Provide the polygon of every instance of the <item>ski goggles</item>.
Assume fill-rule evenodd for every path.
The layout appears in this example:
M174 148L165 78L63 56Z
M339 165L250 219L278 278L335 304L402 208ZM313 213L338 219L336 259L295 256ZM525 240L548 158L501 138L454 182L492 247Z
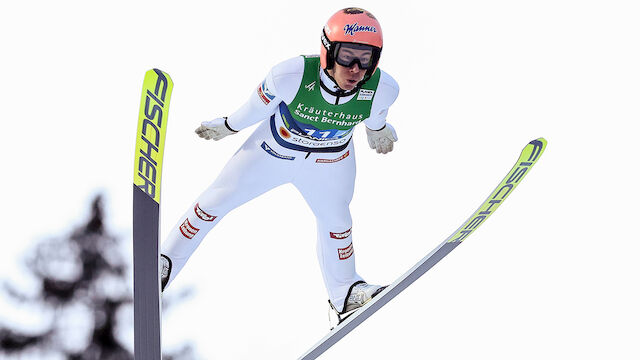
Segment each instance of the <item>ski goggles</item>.
M351 43L337 43L334 52L334 58L336 63L342 66L351 68L356 62L361 70L370 70L376 67L380 53L380 49L371 45Z

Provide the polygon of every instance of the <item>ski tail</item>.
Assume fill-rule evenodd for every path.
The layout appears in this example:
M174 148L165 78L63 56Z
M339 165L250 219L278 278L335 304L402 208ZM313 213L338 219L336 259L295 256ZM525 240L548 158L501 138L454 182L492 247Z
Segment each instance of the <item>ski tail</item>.
M173 84L168 74L156 69L146 71L143 87L139 113L135 151L133 189L133 238L134 284L134 352L136 360L157 360L161 358L161 341L160 337L161 321L160 278L159 273L160 211L160 194L162 165L169 105Z
M412 268L400 277L391 285L352 315L337 326L303 355L299 360L310 360L315 359L336 343L409 286L430 269L459 245L482 224L486 221L513 191L539 159L548 144L544 138L539 138L526 145L516 163L496 188L475 212L452 234Z

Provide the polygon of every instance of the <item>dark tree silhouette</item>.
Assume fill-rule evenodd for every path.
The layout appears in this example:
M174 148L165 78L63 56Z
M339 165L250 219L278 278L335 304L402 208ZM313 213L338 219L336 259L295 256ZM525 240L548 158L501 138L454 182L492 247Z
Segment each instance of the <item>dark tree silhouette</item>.
M34 334L10 328L7 324L0 324L0 357L7 358L30 354L39 358L52 357L74 360L123 360L134 359L131 351L124 346L116 336L123 326L132 326L132 322L122 326L118 321L120 312L129 308L131 316L132 293L129 283L130 260L123 253L120 241L105 229L102 198L99 194L93 200L89 220L83 225L78 227L67 237L48 239L39 243L25 261L26 267L39 283L37 295L26 295L11 284L4 282L4 289L7 295L22 304L34 304L50 311L53 315L47 328ZM71 311L79 308L85 310L71 316L84 316L89 324L88 334L79 334L73 329L67 328ZM175 353L162 355L165 360L178 360L195 359L191 345L186 345ZM69 346L69 336L87 337L86 346Z

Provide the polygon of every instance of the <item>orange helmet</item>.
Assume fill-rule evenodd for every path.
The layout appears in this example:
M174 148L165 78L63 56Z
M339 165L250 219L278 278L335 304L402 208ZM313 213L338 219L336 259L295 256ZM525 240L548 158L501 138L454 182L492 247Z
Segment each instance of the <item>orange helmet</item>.
M381 27L374 15L364 9L352 7L340 10L330 17L323 29L321 37L322 44L320 57L322 69L329 69L333 68L336 62L336 58L342 44L357 44L358 48L363 48L372 50L370 60L365 63L356 59L352 60L359 63L361 69L366 69L369 78L376 70L383 44L383 40ZM353 62L349 64L340 64L346 66L353 66Z

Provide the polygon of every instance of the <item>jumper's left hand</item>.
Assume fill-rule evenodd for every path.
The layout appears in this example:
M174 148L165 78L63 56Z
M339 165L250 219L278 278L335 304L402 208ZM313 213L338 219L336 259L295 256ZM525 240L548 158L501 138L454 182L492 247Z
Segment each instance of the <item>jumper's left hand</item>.
M393 150L393 142L398 140L395 130L388 122L382 129L376 131L366 128L366 131L369 145L372 149L376 149L376 152L379 153L385 154Z

